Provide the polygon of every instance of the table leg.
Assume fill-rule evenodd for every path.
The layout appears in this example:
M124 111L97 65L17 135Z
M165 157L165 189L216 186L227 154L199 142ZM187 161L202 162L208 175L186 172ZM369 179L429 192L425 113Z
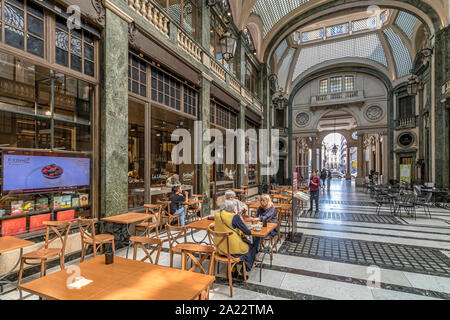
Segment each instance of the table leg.
M0 284L2 287L2 294L3 292L3 286L7 284L14 286L18 289L19 293L19 300L22 300L23 298L22 291L19 286L19 284L8 280L7 279L15 270L19 265L21 261L23 254L23 249L21 248L19 253L19 257L17 262L11 270L10 270L4 275L0 277Z

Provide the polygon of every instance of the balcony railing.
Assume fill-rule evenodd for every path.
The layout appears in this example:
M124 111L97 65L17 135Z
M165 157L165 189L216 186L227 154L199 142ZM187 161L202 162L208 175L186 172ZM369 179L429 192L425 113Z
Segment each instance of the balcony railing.
M259 99L253 96L238 79L233 76L223 65L212 56L208 50L203 47L189 34L187 34L178 22L171 19L169 15L152 0L128 0L128 4L129 8L136 12L152 25L160 31L166 36L170 38L169 23L170 21L170 27L175 27L177 30L177 42L178 47L190 55L194 59L208 68L214 76L226 83L229 79L229 86L232 90L246 99L251 104L258 109L262 111L262 105Z
M408 128L412 128L416 127L417 123L417 117L415 116L411 116L413 117L409 117L398 119L396 121L396 128L399 129Z
M314 104L320 104L326 102L337 100L350 99L360 99L364 98L364 91L358 91L354 90L356 91L346 91L326 94L314 96L311 99L311 103Z
M128 0L129 7L138 13L156 28L168 37L169 37L169 29L168 27L169 19L157 8L148 0Z

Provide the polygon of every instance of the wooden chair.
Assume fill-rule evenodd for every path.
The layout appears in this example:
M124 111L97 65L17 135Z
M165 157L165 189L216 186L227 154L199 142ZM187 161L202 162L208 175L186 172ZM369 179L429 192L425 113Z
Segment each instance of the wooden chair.
M25 264L33 266L38 265L42 266L40 276L43 277L46 275L47 260L59 257L61 270L65 269L65 251L67 240L72 223L71 221L57 222L53 221L42 222L46 227L46 236L44 245L35 251L24 254L21 259L20 268L18 279L18 283L20 286L22 278ZM59 239L61 242L61 247L49 248L50 244ZM50 239L50 229L56 234L54 238ZM41 261L37 263L33 262L29 262L29 260L37 260ZM62 228L61 233L57 228Z
M137 260L137 250L139 246L143 250L145 254L144 258L139 261L143 262L149 260L151 264L158 264L163 242L158 238L142 237L138 237L130 237L130 242L134 243L134 249L133 260ZM152 257L156 252L156 257L154 261ZM149 249L145 246L153 246L153 248ZM151 250L151 252L148 251Z
M278 213L279 225L279 231L278 240L281 241L281 227L283 222L284 222L285 232L283 233L288 234L288 229L289 231L292 227L292 205L288 204L280 204L277 209Z
M95 223L99 220L95 219L82 219L81 217L77 219L81 237L82 252L80 261L83 262L85 258L87 248L90 244L93 248L93 254L96 258L98 248L102 254L103 252L103 245L107 244L111 244L113 253L114 255L115 253L114 235L108 234L103 234L95 235Z
M187 271L194 272L198 269L201 274L209 275L213 275L214 270L215 258L215 247L207 245L191 244L184 243L177 246L181 249L182 260L182 270ZM209 300L209 296L210 286L203 292L202 292L198 299L203 300ZM203 263L209 259L209 265L207 271L203 268ZM189 270L187 266L188 260L190 259L192 264ZM199 255L201 259L199 259L194 255Z
M191 206L189 207L186 213L186 217L187 221L196 221L202 219L203 207L203 200L197 200L199 201L196 207Z
M152 221L147 221L136 225L135 230L135 236L138 236L138 231L142 234L144 234L148 237L150 237L150 235L153 229L154 229L156 233L156 237L159 238L159 230L161 222L162 206L161 204L156 205L148 204L143 205L146 209L146 214L151 215L152 217Z
M173 257L175 253L181 255L181 250L179 246L180 244L184 243L188 243L187 240L187 230L185 226L172 226L168 224L166 224L166 229L168 238L170 253L170 267L173 268ZM180 241L184 240L184 242Z
M215 232L214 225L215 224L211 224L208 228L208 234L210 242L214 244L215 252L215 259L218 263L222 263L227 265L227 276L229 281L230 291L230 297L234 296L233 295L232 284L232 269L238 264L242 263L245 284L247 285L247 273L245 263L239 258L233 257L230 252L230 237L234 232L229 232L221 233ZM222 243L226 243L227 250L223 251L220 247ZM215 265L214 267L214 274L215 272Z
M167 219L169 221L167 222L170 226L174 220L175 221L176 221L178 226L180 226L180 216L178 215L172 215L170 211L170 207L171 201L165 201L159 200L156 202L162 206L161 213L161 222L163 219ZM161 225L160 232L162 229L162 222Z

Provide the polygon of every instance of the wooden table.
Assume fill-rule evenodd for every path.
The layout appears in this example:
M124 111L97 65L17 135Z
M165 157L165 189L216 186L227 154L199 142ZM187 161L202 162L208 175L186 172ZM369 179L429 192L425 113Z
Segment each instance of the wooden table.
M145 222L154 217L153 216L153 215L141 213L126 213L124 214L119 215L103 218L101 219L102 221L110 223L114 223L124 225L126 225L128 234L129 237L134 236L133 235L130 229L130 225L137 224ZM129 251L131 244L132 243L128 243L128 246L126 256L128 258Z
M192 300L201 296L215 282L215 277L151 264L122 258L116 256L112 265L105 265L105 256L103 255L82 263L78 265L81 276L93 282L80 289L68 289L66 282L69 276L66 269L22 285L22 290L49 300Z
M19 300L22 300L22 292L18 286L18 284L14 282L8 281L7 278L13 273L20 263L23 253L23 249L32 246L36 243L18 238L7 236L3 237L0 237L0 255L6 253L14 251L19 249L19 257L16 264L4 275L0 277L0 284L3 293L3 285L11 285L19 289Z

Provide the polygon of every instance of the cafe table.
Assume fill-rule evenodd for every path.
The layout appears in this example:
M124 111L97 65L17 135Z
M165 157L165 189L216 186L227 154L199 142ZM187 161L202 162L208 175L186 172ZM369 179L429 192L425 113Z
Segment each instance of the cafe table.
M124 214L102 218L101 221L118 224L127 226L126 227L129 238L130 237L135 235L132 233L131 226L145 222L154 217L153 216L153 215L141 213L126 213ZM128 259L129 251L129 250L132 244L129 242L128 244L126 256Z
M18 289L19 293L19 300L22 300L22 292L19 287L17 283L7 280L7 279L16 269L20 263L23 255L23 249L32 246L36 243L30 241L14 237L9 236L0 237L0 255L17 250L19 250L19 256L17 261L13 267L5 274L0 277L0 284L3 293L3 285L10 285Z
M210 288L215 280L214 276L185 271L138 261L130 260L115 256L113 264L105 265L105 255L102 255L69 268L21 285L21 289L32 294L48 300L183 300L206 299ZM93 281L80 288L74 289L68 286L84 280ZM76 278L75 275L82 278Z

